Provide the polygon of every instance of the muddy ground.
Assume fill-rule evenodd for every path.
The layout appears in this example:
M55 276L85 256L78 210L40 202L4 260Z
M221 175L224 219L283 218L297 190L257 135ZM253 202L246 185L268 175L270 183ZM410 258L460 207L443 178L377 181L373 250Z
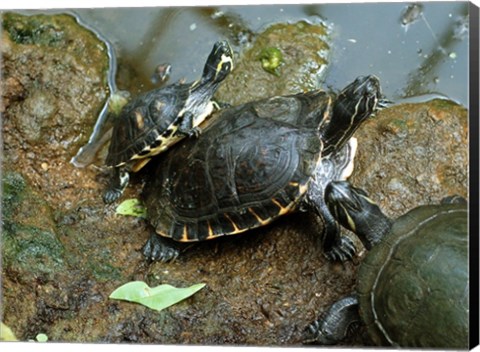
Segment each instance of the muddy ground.
M324 258L318 237L319 229L308 214L286 216L272 224L239 236L202 243L191 248L172 263L147 263L139 251L149 236L148 224L143 219L120 216L115 213L116 204L105 206L100 197L110 176L101 159L85 168L75 168L69 161L84 144L109 93L106 80L108 63L105 46L68 16L48 16L29 20L14 16L2 34L2 127L3 141L2 178L3 182L2 205L3 218L2 241L2 321L9 326L20 340L34 339L38 333L46 333L50 341L86 342L184 344L227 344L285 346L301 345L303 329L333 302L354 290L356 270L365 251L360 248L358 256L346 263L332 263ZM392 216L397 216L416 205L437 202L447 194L468 195L467 110L451 101L436 100L427 103L395 105L380 112L358 131L359 149L352 183L363 188ZM183 287L206 282L206 287L185 301L159 312L131 303L111 300L107 297L116 287L133 280L142 280L153 286L163 283ZM370 342L360 326L343 344L350 346L365 346ZM230 87L245 84L241 79L255 79L241 72L240 68L224 83ZM143 178L138 175L126 192L124 199L139 196ZM264 72L269 84L285 88L282 78ZM229 102L228 92L218 92L223 101Z

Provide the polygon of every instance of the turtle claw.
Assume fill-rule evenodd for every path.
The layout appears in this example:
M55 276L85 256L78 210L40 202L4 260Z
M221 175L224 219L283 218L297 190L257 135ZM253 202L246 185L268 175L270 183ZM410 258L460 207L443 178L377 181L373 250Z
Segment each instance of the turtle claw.
M180 134L185 136L189 138L193 137L197 138L199 137L201 133L201 129L198 127L194 127L190 129L187 129L179 128L178 131Z
M125 167L115 167L113 177L108 186L104 194L103 195L103 199L104 203L108 204L112 203L121 197L125 188L126 188L129 182L130 175L129 174Z
M318 340L318 336L320 333L320 324L319 320L315 320L315 321L308 325L303 332L302 336L302 340L303 344L309 344L314 343Z
M214 101L212 101L215 110L216 108L217 112L219 110L230 108L232 107L232 105L228 103L224 102Z
M331 345L336 344L344 339L360 319L358 312L358 301L356 296L351 295L343 298L336 302L324 313L317 319L306 327L303 333L303 344L314 344Z
M199 136L201 132L201 128L197 126L194 125L194 117L191 112L186 112L179 124L177 131L178 133L187 137L199 137Z
M351 259L356 253L356 249L354 244L352 240L345 236L340 236L340 243L334 246L329 250L325 252L325 255L329 261L339 261L344 262Z
M201 129L198 127L193 127L187 134L189 138L193 137L197 138L199 137L201 133Z
M165 262L174 261L178 256L180 252L177 248L173 247L158 235L156 233L152 233L152 234L145 244L142 249L142 253L146 258L150 262L156 261Z
M306 327L302 335L302 344L315 344L330 345L335 344L336 341L330 338L329 339L329 334L325 332L322 328L324 324L321 319L317 319Z

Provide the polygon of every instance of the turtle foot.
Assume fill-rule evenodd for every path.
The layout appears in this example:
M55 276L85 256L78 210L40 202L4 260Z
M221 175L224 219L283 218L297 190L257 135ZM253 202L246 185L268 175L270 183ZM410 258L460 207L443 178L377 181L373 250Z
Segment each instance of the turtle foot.
M181 127L179 127L177 131L180 134L186 137L190 138L194 137L197 138L200 136L201 132L201 128L199 127L194 127L190 129L185 129Z
M175 260L178 256L180 252L179 249L175 248L168 240L161 237L155 233L152 234L145 244L142 249L142 253L146 258L150 262L157 261L166 262Z
M332 345L336 343L337 341L331 338L330 334L322 328L324 324L323 319L317 319L306 327L303 333L302 340L302 344L313 344Z
M216 110L220 110L230 108L232 107L232 105L228 103L224 102L220 102L215 100L216 101L212 101Z
M331 261L341 261L343 262L351 259L356 253L356 249L354 244L352 240L345 236L341 236L338 244L333 246L330 250L325 250L325 256Z
M105 192L103 195L103 199L104 203L108 204L112 203L121 197L123 193L129 182L130 176L128 171L126 167L115 167L113 172L113 176L109 183Z
M201 132L201 128L197 127L192 128L188 133L187 133L189 138L193 137L198 138L200 136Z
M352 295L353 296L348 296L336 302L319 318L306 327L303 333L303 344L313 344L332 345L344 340L352 325L360 320L358 312L358 302L356 297Z
M122 196L123 191L115 188L113 188L105 191L105 192L103 195L103 200L105 204L109 204L114 202Z
M459 204L466 205L468 204L467 200L463 197L459 195L454 195L445 197L443 199L442 198L440 204Z

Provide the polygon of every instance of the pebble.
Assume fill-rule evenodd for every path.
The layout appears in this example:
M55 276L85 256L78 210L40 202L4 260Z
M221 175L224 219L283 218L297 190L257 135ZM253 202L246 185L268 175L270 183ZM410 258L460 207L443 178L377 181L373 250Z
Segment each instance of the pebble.
M401 191L405 189L405 188L400 179L396 178L392 178L388 184L388 188L393 191Z

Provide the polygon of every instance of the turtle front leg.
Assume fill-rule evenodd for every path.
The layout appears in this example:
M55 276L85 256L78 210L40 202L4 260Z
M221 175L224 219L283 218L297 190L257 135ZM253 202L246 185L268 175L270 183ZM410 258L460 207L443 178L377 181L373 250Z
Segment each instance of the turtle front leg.
M201 130L198 126L194 126L194 115L190 112L185 112L185 113L181 118L181 120L177 132L191 138L192 136L197 137L201 134Z
M142 249L142 253L146 258L149 262L157 261L166 262L175 260L179 256L180 251L177 247L173 242L174 241L162 237L152 230L150 237L145 244Z
M340 227L328 210L326 206L323 207L321 215L324 224L323 237L323 248L325 256L332 261L341 261L343 262L351 259L356 253L356 249L354 243L349 237L341 235Z
M223 109L231 108L233 106L230 103L222 102L216 100L212 100L212 103L215 111L219 111Z
M108 204L112 203L121 197L125 188L126 188L129 182L129 177L130 179L129 173L125 167L115 167L114 169L113 176L106 190L103 195L103 199L104 203Z
M345 261L350 259L356 254L356 249L352 240L346 236L341 235L340 226L329 210L322 196L319 196L317 192L313 191L309 191L306 201L307 206L315 212L323 226L322 230L323 248L325 256L332 261Z
M345 338L349 330L349 328L353 323L361 321L359 314L357 297L353 294L352 296L348 296L336 302L321 316L306 328L303 335L303 343L307 344L318 343L316 344L330 345L338 343Z

